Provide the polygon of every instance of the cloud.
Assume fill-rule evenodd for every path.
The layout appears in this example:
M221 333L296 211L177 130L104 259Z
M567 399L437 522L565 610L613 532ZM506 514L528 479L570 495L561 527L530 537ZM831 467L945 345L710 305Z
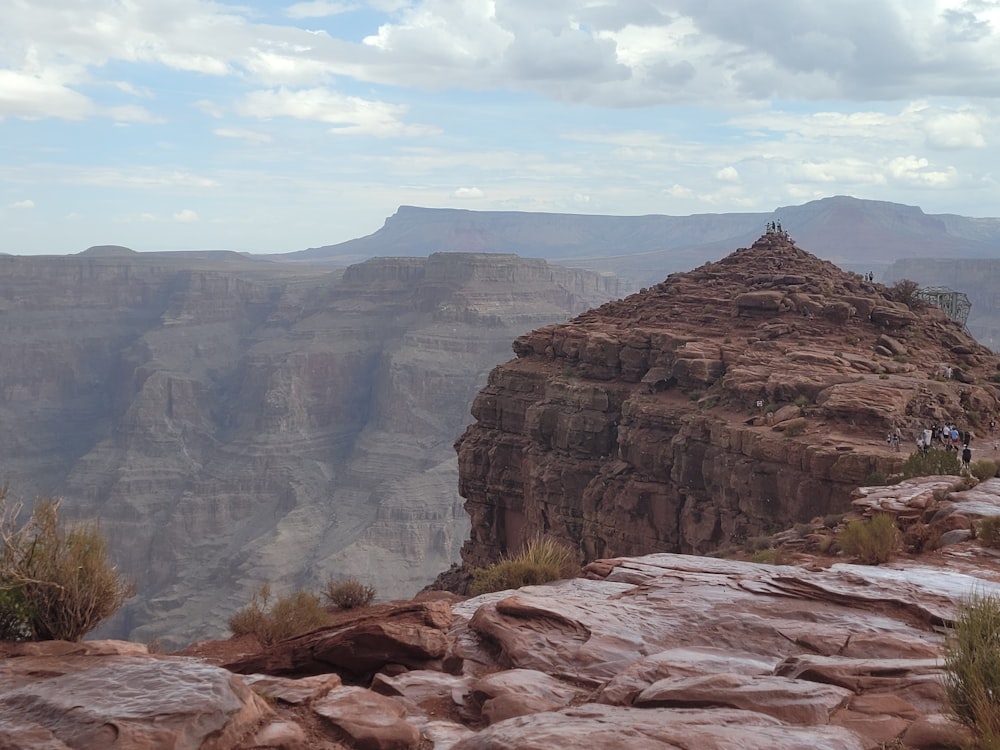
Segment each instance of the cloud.
M409 125L402 122L400 118L408 110L405 106L343 95L325 88L318 88L294 90L283 87L277 90L263 90L252 92L235 106L240 114L261 119L284 117L322 122L335 125L329 132L339 134L366 135L381 137L427 136L440 132L436 128L420 125Z
M29 199L24 199L26 200L21 200L10 203L8 207L15 209L32 209L35 205L33 201Z
M734 183L739 182L740 176L736 168L732 166L727 166L715 172L715 177L720 181Z
M199 217L198 213L190 209L184 209L177 212L172 215L172 219L176 222L181 223L189 223L198 221Z
M462 187L455 190L452 194L453 197L460 199L478 199L484 197L484 192L480 189L476 187Z
M358 5L339 2L332 2L328 0L314 0L310 2L299 2L285 9L286 16L297 19L306 18L329 17L358 9Z
M269 143L273 141L273 137L269 134L251 130L228 128L217 128L212 131L215 135L226 138L243 140L249 143L258 144Z

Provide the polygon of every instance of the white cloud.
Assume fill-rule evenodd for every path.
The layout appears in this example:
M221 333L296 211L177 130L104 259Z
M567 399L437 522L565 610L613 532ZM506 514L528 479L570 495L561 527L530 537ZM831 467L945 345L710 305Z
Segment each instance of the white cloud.
M732 166L727 166L715 172L715 177L720 181L734 183L739 182L740 176L736 168Z
M9 204L9 208L18 209L29 209L34 208L35 205L33 201L29 199L14 201L13 203Z
M460 199L478 199L484 197L484 192L480 189L476 187L462 187L455 190L452 194L453 197Z
M322 122L334 125L330 133L370 135L380 137L426 136L439 132L436 128L420 125L407 125L399 119L408 110L405 106L343 95L325 88L293 90L282 87L277 90L263 90L252 92L236 105L240 114L261 119L284 117Z
M285 12L288 17L298 19L305 18L328 17L358 9L358 5L339 2L332 2L328 0L314 0L310 2L302 2L296 3L286 8Z
M269 134L245 129L223 128L217 128L212 131L215 135L226 138L243 140L249 143L258 144L269 143L273 141L273 137Z
M189 223L198 221L199 217L198 213L190 209L183 209L173 214L172 217L175 222L182 223Z

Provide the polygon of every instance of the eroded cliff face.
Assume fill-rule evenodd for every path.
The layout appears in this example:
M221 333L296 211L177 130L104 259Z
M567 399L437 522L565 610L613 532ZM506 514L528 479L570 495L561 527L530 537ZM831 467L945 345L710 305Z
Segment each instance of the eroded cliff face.
M266 580L280 593L297 586L315 587L331 576L357 575L374 585L382 597L411 595L456 559L469 523L461 508L452 442L468 421L468 405L493 366L510 354L510 341L527 330L570 316L618 295L616 279L504 255L442 254L424 258L377 259L334 273L306 266L254 261L232 254L138 254L120 250L67 257L0 257L0 454L5 458L4 480L29 501L36 493L64 497L63 512L72 517L98 517L122 568L137 579L139 593L104 633L176 644L225 632L224 622Z
M474 423L457 443L461 489L473 527L462 557L471 566L485 565L539 533L558 536L578 545L585 559L665 551L703 553L850 506L850 491L874 474L892 475L913 448L918 429L950 421L977 434L972 448L983 447L987 424L1000 413L1000 360L937 309L910 310L887 289L808 254L781 233L769 233L747 248L562 324L547 326L520 337L514 346L517 358L495 369L473 404ZM899 428L903 438L900 453L886 445L886 432Z

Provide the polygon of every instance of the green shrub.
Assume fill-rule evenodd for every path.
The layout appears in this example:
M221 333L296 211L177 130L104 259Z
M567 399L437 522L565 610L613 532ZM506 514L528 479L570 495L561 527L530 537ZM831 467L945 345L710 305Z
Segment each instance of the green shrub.
M801 435L805 432L808 422L806 418L802 417L796 417L783 423L783 434L789 437Z
M228 624L231 631L235 636L254 635L262 644L267 645L311 631L324 626L329 623L329 615L321 605L319 597L301 590L279 599L269 606L271 595L269 584L264 584L258 591L254 592L249 603L230 618Z
M904 304L912 310L916 311L924 309L927 305L927 302L917 295L921 286L915 281L907 279L901 279L894 284L889 290L891 299Z
M759 564L776 564L776 553L774 549L764 549L754 552L751 558L751 562Z
M348 610L368 606L376 596L376 591L372 586L366 585L354 577L341 580L329 579L321 593L329 604L338 608Z
M995 548L1000 548L1000 516L990 516L982 519L978 525L977 531L977 535L984 546Z
M519 588L523 586L541 584L562 578L569 574L575 566L575 557L573 551L563 543L547 537L537 537L529 541L522 552L515 556L507 557L492 565L474 570L470 593L474 596L495 591Z
M905 461L902 467L902 474L904 479L923 476L940 475L959 475L961 471L961 464L958 452L939 449L933 449L923 452L917 451L911 454Z
M885 475L879 471L874 471L866 476L864 485L869 487L878 486L883 486L887 484Z
M971 474L982 482L997 475L997 465L994 461L987 459L981 459L971 463L970 468Z
M1000 640L1000 598L991 595L973 597L962 605L946 643L945 652L945 685L950 705L957 718L972 730L979 740L977 747L991 749L1000 748L1000 652L997 645Z
M808 406L811 402L807 396L800 394L795 399L793 403L797 406L801 408Z
M859 520L851 521L838 537L839 547L847 554L858 558L861 563L875 565L887 562L892 559L900 545L900 535L892 516L885 514L878 514L867 520Z
M0 631L13 639L77 641L120 608L126 599L134 594L134 584L126 579L110 562L107 542L95 523L61 525L59 517L59 502L48 498L38 498L28 519L22 526L17 523L22 504L7 505L8 488L4 485L0 490L0 536L3 546L0 556Z

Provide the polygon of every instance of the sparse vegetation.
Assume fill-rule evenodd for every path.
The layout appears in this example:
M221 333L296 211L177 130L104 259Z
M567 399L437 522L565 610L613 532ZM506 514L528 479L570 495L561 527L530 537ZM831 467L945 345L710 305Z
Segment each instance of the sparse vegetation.
M962 605L948 638L945 650L945 685L950 705L957 719L970 728L977 739L976 747L985 750L995 750L1000 747L1000 651L997 645L1000 640L1000 598L993 595L976 595Z
M960 475L961 465L960 459L956 452L939 449L931 449L923 452L916 451L907 458L902 467L902 477L906 479L920 476L943 475Z
M269 645L281 640L305 633L323 626L329 622L329 615L321 605L319 597L307 592L299 590L270 604L271 593L269 584L264 584L258 591L254 592L249 603L230 618L228 625L234 636L253 635L264 645Z
M799 394L795 399L793 403L801 409L806 407L806 406L810 405L811 401L808 397L803 394Z
M26 523L18 524L22 503L8 503L8 488L5 484L0 492L0 637L13 640L60 640L77 641L120 608L134 592L134 583L126 579L110 561L107 541L95 523L62 524L59 518L59 502L49 498L38 498Z
M918 296L920 287L917 282L909 279L901 279L894 284L889 290L891 299L906 305L910 309L915 311L924 309L928 304Z
M752 556L751 562L761 564L776 564L776 555L775 550L770 548L756 551Z
M972 475L981 481L984 481L997 476L997 465L994 461L987 459L982 459L971 462L970 466L970 471Z
M536 537L528 542L524 550L519 554L505 558L490 566L474 570L470 593L474 596L486 593L530 585L535 585L557 580L571 573L576 563L575 555L571 549L559 541L546 537Z
M375 599L376 591L372 586L364 584L356 578L352 577L340 580L332 579L327 581L322 592L324 599L331 605L345 610L368 606Z
M783 432L785 436L792 437L800 435L804 433L808 423L806 418L800 417L789 420L783 424L784 428Z
M769 549L772 545L772 541L770 536L754 536L746 539L744 546L745 550L749 552L755 552Z
M984 518L979 522L977 530L977 536L983 545L992 548L1000 548L1000 516L993 516Z
M881 471L873 471L867 475L864 482L865 486L883 486L887 484L886 476Z
M863 564L876 565L890 561L895 556L900 544L900 534L891 515L877 514L870 519L851 521L839 536L838 542L845 554L855 557Z

